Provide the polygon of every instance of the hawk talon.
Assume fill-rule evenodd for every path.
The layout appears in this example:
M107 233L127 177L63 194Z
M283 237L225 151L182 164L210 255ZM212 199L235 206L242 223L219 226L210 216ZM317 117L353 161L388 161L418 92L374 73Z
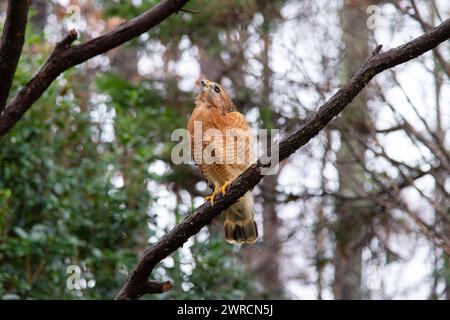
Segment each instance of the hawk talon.
M220 192L224 195L226 195L227 190L231 182L232 181L228 181L224 183L220 189Z
M213 192L210 196L206 196L205 199L205 200L210 202L211 206L213 206L214 205L215 197L219 191L219 187L217 186L216 185Z

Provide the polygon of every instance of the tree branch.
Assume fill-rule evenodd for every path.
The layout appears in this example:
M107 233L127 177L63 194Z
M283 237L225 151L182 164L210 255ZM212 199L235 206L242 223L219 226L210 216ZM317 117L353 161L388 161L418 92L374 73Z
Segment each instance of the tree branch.
M416 1L411 1L412 8L414 11L414 13L412 13L407 9L401 6L398 2L395 1L391 3L403 13L411 17L417 21L420 24L423 31L426 32L432 29L433 28L431 24L425 21L422 17L415 2ZM448 75L446 76L450 77L450 64L446 62L439 50L433 50L433 53L438 61L441 65L443 69L443 71Z
M172 14L177 12L190 0L166 0L159 3L149 10L135 18L124 23L103 35L76 46L70 46L72 42L76 39L76 34L72 31L57 45L47 60L37 73L8 105L0 116L0 137L6 134L21 118L24 114L58 76L65 71L70 68L108 51L142 34L160 23Z
M399 47L380 53L381 46L377 47L373 53L355 73L348 82L325 103L319 108L317 113L310 117L301 128L278 145L280 161L286 158L308 142L315 136L356 97L359 93L376 74L415 58L432 49L450 38L450 18L437 27L423 35ZM192 236L199 232L201 228L208 224L223 211L233 204L249 190L255 187L263 177L260 170L265 166L258 160L230 184L226 196L219 195L213 207L207 202L197 208L155 244L144 251L139 260L134 270L118 293L115 299L136 299L146 293L141 284L148 282L148 277L157 264L180 247Z
M25 33L27 21L28 12L30 4L30 0L9 0L6 18L3 33L0 42L0 74L2 78L0 85L0 115L4 108L10 91L10 90L19 59L21 55L25 37Z

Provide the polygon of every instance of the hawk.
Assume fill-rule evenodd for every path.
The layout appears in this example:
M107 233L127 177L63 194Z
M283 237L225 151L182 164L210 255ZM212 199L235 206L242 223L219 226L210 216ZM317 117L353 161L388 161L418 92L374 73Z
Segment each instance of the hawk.
M199 167L209 186L215 191L206 198L214 206L215 196L219 193L226 194L228 185L253 163L252 138L251 131L245 116L237 111L232 101L224 88L215 82L204 79L200 81L203 91L195 98L195 107L188 122L188 130L190 134L192 154L195 162ZM239 201L224 211L225 218L224 222L225 238L228 243L254 243L258 235L257 227L254 218L254 203L252 194L249 190Z

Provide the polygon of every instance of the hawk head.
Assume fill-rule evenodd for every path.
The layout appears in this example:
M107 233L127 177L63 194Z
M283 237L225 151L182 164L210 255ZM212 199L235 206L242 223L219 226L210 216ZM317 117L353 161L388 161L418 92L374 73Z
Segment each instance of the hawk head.
M223 113L235 111L236 109L233 103L229 97L225 89L220 85L214 82L210 81L206 79L202 79L200 82L202 86L203 91L200 95L204 101L213 107L219 108Z

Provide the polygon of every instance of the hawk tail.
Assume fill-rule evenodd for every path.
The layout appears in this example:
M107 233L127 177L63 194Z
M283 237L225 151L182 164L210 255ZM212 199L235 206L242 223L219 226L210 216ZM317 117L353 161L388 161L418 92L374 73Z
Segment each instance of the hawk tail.
M249 191L233 205L225 211L225 219L224 224L225 234L225 238L228 243L254 243L258 236L257 226L254 220L254 206L253 197L250 191Z

